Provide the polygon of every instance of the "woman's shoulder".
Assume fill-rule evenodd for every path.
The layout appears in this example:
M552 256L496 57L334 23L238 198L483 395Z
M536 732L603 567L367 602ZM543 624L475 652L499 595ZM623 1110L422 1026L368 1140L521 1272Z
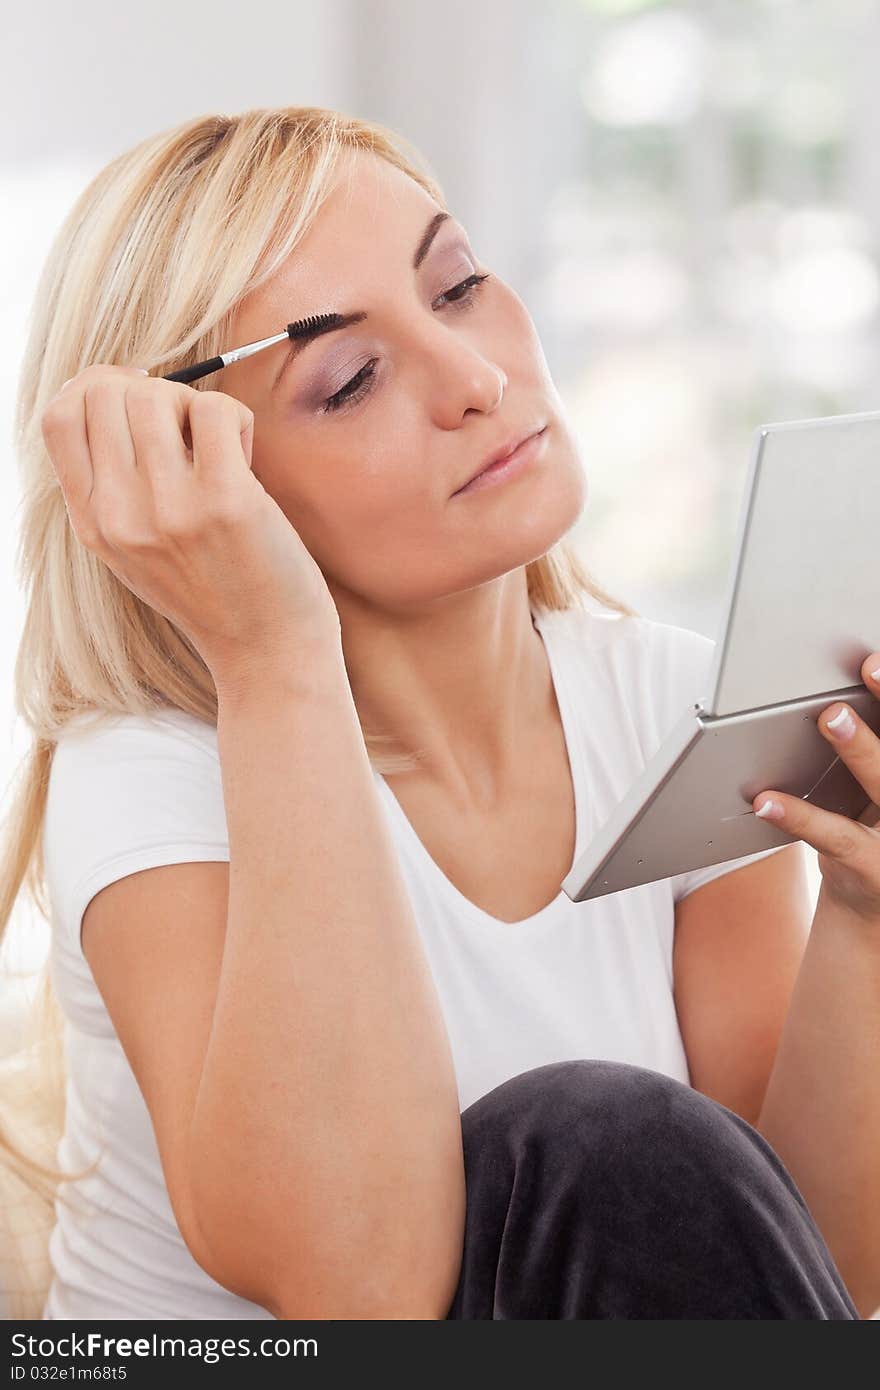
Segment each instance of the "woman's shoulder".
M75 767L97 759L123 757L141 752L167 752L181 758L217 757L217 736L216 725L189 712L170 706L159 706L149 711L139 712L104 710L93 708L84 709L70 716L57 733L52 765Z
M65 724L55 748L50 771L43 828L43 848L54 919L62 936L78 949L81 918L90 897L116 879L141 869L191 860L226 860L229 854L220 762L216 750L216 728L186 712L164 708L145 714L84 710Z
M667 731L689 704L708 696L709 675L716 645L714 640L692 628L641 615L625 615L590 597L570 608L535 613L536 624L551 640L580 688L595 689L598 684L610 700L623 705L648 724L651 740Z
M185 711L163 707L144 713L85 709L70 718L58 735L49 774L46 813L48 839L60 838L69 843L94 837L112 840L133 830L147 829L151 820L173 828L203 821L212 823L212 835L221 832L222 782L215 726Z
M591 595L585 594L569 607L562 609L550 609L533 606L533 616L538 627L552 627L555 633L582 649L594 652L600 649L643 662L647 660L669 665L685 663L698 669L710 659L715 647L713 639L693 629L639 614L625 614Z

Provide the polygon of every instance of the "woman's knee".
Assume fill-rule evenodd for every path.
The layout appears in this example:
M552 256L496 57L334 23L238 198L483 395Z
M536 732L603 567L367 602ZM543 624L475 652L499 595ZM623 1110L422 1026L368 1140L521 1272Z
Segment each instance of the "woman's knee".
M744 1119L685 1084L656 1071L618 1062L586 1059L547 1064L516 1075L477 1100L461 1116L469 1207L462 1278L450 1316L531 1317L765 1317L850 1318L857 1316L829 1254L795 1185L770 1146Z
M682 1201L689 1184L725 1183L742 1179L746 1171L770 1163L779 1178L791 1182L776 1155L746 1121L681 1081L647 1068L603 1059L579 1059L546 1064L518 1074L474 1102L463 1114L462 1123L466 1162L490 1161L494 1169L537 1162L546 1178L556 1182L566 1173L580 1181L627 1187L634 1182L670 1187Z
M523 1072L496 1086L466 1109L462 1116L463 1132L483 1142L494 1137L501 1142L531 1139L597 1142L617 1134L623 1139L635 1131L640 1134L695 1118L693 1112L701 1107L690 1099L697 1095L691 1088L659 1072L625 1063L598 1059L576 1059L545 1064Z

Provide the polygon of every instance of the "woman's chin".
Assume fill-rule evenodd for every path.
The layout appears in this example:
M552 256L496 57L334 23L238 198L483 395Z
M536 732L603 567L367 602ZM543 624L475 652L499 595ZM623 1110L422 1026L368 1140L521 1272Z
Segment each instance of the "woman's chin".
M545 553L574 527L585 510L588 494L588 485L586 476L579 462L575 461L574 465L564 471L560 467L548 473L538 486L523 501L523 506L515 511L514 517L506 516L505 532L511 541L518 537L524 548L535 552L531 559ZM487 529L491 534L491 527L487 524Z
M471 579L470 583L480 583L541 558L571 531L584 511L588 492L586 478L579 467L576 474L567 474L562 486L558 477L533 493L522 507L498 515L498 526L486 511L479 541L479 554L475 558L479 575Z

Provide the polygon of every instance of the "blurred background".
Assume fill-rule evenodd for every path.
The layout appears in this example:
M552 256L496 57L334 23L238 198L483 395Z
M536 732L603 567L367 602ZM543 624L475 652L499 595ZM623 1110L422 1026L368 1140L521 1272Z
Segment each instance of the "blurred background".
M573 537L599 583L646 615L716 636L755 431L764 422L877 409L880 129L880 6L872 0L451 0L352 0L153 3L137 11L108 0L84 0L78 7L18 6L5 19L4 119L0 124L2 340L0 344L0 412L4 421L0 519L0 778L5 786L28 740L12 708L12 670L23 611L14 571L18 490L11 424L19 358L35 282L56 229L84 184L110 159L144 136L198 114L280 104L331 106L390 125L419 147L486 266L516 287L535 319L554 378L578 436L591 490ZM47 929L21 904L5 948L5 964L26 979L45 957ZM819 885L814 853L809 851L814 893Z

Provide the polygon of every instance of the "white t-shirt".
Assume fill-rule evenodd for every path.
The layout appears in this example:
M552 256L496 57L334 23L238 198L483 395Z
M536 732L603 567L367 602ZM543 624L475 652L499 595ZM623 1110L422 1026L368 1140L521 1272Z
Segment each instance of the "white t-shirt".
M66 1168L84 1166L105 1148L95 1175L64 1186L50 1245L53 1279L44 1311L47 1319L260 1319L272 1314L224 1289L197 1265L180 1235L167 1194L150 1116L81 949L80 926L85 907L100 888L135 871L172 862L230 859L215 726L175 710L153 716L118 715L104 728L88 728L92 714L81 715L55 750L48 794L44 847L53 919L50 969L66 1022L68 1073L66 1127L57 1158ZM689 1083L689 1072L673 1000L674 904L700 884L784 846L577 904L563 894L517 924L498 921L464 897L429 856L383 776L373 773L385 807L449 1033L462 1109L502 1081L545 1062L579 1058L612 1059L647 1067ZM715 643L697 632L641 617L625 619L589 598L582 607L563 611L532 610L549 659L575 787L578 855L626 792L689 703L702 697Z

